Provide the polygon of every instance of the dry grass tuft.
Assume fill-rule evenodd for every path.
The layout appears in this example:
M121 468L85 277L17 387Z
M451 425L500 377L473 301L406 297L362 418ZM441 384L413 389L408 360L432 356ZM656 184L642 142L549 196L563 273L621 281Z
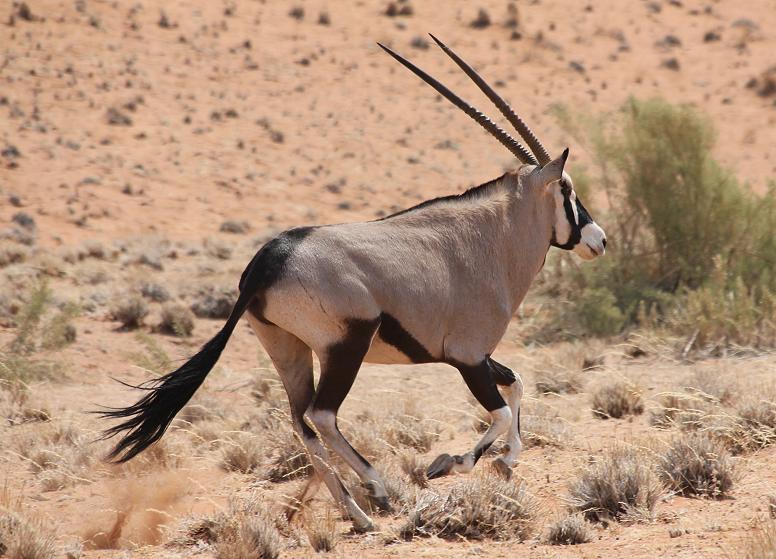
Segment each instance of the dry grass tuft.
M128 330L137 329L142 325L143 319L147 316L149 311L146 303L142 296L134 294L129 294L124 297L118 295L109 312L111 319L120 322L123 329Z
M764 521L754 530L742 550L735 550L741 555L736 555L742 559L772 559L776 558L776 524L772 521Z
M698 496L714 498L721 498L728 494L733 484L734 465L728 452L721 442L703 433L693 433L674 439L659 461L658 467L659 475L669 489L686 496Z
M584 385L584 378L582 372L561 367L557 367L552 369L539 369L535 375L535 386L538 393L543 395L556 394L575 394L580 392Z
M266 471L265 478L270 481L278 483L301 477L305 477L312 473L312 466L303 443L290 426L290 418L284 413L276 409L272 409L263 421L263 453L268 459L269 466Z
M426 467L423 460L416 454L412 453L405 453L400 456L400 467L402 471L414 485L422 489L428 488L428 479L426 475Z
M393 447L402 447L411 448L422 453L428 452L441 435L438 431L439 424L435 421L423 418L417 411L413 410L404 413L396 414L390 417L382 438Z
M569 489L570 494L569 505L572 510L583 513L588 520L594 521L611 519L620 521L652 518L656 504L664 493L664 488L653 468L649 458L645 453L630 447L616 446L605 451L603 455L584 468L576 479L571 482Z
M577 545L591 541L590 526L581 513L574 513L561 518L551 524L548 531L547 540L551 545Z
M181 534L171 541L169 545L201 548L205 546L214 546L215 556L219 559L274 559L280 556L282 540L276 524L254 494L243 500L230 502L228 509L215 515L184 520L180 529Z
M262 462L266 451L258 437L250 433L242 432L238 432L225 441L225 445L222 451L221 467L227 471L246 473L250 473L258 469Z
M0 556L10 559L52 559L55 555L55 534L37 518L27 513L21 506L21 501L12 499L6 487L0 493Z
M236 518L232 519L233 525L229 526L220 534L219 541L216 547L216 559L275 559L279 557L280 551L280 536L271 520L265 516L256 516L252 514L239 513Z
M310 546L317 552L328 552L334 549L338 540L336 529L336 517L330 508L327 508L325 514L321 516L314 514L310 509L306 509L306 513L304 517L304 527Z
M179 304L173 303L167 303L162 306L161 313L161 319L158 328L160 332L180 337L190 337L194 328L194 315L189 309Z
M490 474L480 474L450 486L449 494L444 496L432 490L425 490L419 494L414 506L409 510L409 522L400 529L400 535L404 540L416 536L434 536L453 539L461 537L471 539L517 540L524 541L533 536L536 530L537 503L527 492L522 482L514 483Z
M521 440L525 448L552 446L561 447L567 443L571 435L571 430L567 423L560 417L558 412L549 406L533 401L532 405L521 408Z
M637 388L628 382L622 381L616 381L612 383L602 386L593 393L592 402L592 409L594 416L604 419L615 418L621 418L628 415L638 415L644 412L644 407L641 395Z

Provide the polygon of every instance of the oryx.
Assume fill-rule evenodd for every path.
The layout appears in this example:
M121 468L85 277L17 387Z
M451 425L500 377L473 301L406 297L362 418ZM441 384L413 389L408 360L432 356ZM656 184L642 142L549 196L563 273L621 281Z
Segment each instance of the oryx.
M475 398L490 412L493 423L471 451L460 456L440 455L428 468L429 479L455 472L468 472L498 436L506 433L507 452L494 463L504 474L510 471L521 451L519 420L523 384L519 376L490 357L543 263L550 246L572 250L587 261L605 253L606 237L576 196L571 179L564 169L569 149L554 161L528 127L467 63L433 36L437 44L474 81L518 131L532 151L420 69L385 46L379 46L470 116L508 148L522 164L518 169L460 194L435 199L376 221L297 228L282 233L261 248L241 275L239 296L224 327L178 370L140 386L148 393L134 405L102 412L105 417L125 419L105 432L107 436L122 435L109 458L125 462L158 440L215 364L239 320L246 311L253 330L271 358L288 395L293 424L311 458L315 472L300 501L310 498L321 479L358 530L369 530L374 524L361 510L328 462L326 445L355 471L379 508L390 507L381 475L344 438L337 427L337 413L363 362L391 364L444 362L458 369ZM320 360L321 374L316 387L313 374L313 352Z

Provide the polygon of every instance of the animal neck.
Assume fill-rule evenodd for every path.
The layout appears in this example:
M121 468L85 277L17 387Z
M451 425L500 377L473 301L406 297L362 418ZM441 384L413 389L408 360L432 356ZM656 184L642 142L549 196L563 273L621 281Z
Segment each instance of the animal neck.
M542 268L549 248L551 239L553 214L542 189L535 187L529 179L527 172L506 174L505 180L515 181L509 185L516 195L509 200L504 227L504 258L508 264L506 269L511 297L512 312L516 311L526 294L535 277Z

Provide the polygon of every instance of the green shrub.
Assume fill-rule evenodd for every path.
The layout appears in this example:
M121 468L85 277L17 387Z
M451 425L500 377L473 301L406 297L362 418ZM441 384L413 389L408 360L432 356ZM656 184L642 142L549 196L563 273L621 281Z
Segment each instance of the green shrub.
M539 328L539 336L578 335L609 336L631 326L658 326L682 336L692 336L696 348L719 344L776 345L774 322L776 315L776 241L776 184L764 198L751 193L711 157L716 135L708 119L691 107L672 105L663 100L628 100L618 113L595 116L573 114L563 107L555 109L562 126L591 150L595 166L592 171L584 170L574 180L584 192L593 184L597 194L605 194L610 212L598 217L610 240L606 256L586 266L576 266L565 253L550 254L542 283L542 293L569 304L555 306L546 326Z

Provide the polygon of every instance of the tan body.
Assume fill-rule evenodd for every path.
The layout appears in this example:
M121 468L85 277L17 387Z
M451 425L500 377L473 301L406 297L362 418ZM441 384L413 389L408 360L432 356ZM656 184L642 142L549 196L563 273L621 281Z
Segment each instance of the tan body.
M297 246L282 278L268 294L263 316L270 322L292 333L319 355L343 333L339 327L346 318L374 318L382 312L390 313L438 361L453 360L472 364L493 351L539 270L548 251L554 206L544 189L522 187L521 182L531 182L531 167L524 167L523 176L512 172L482 187L483 193L475 198L444 200L380 221L337 225L317 228ZM364 361L375 363L409 363L409 358L377 335Z

